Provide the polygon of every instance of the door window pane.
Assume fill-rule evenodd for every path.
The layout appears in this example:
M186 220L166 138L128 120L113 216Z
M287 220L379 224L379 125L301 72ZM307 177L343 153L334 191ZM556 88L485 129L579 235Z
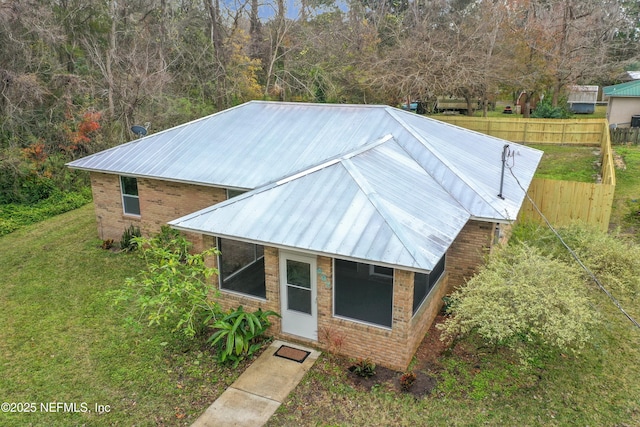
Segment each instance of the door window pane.
M287 268L287 283L290 284L309 289L311 288L311 280L310 265L307 263L288 259L286 260Z
M287 286L287 295L288 309L308 314L312 314L311 299L311 291L308 289L302 289L292 286Z

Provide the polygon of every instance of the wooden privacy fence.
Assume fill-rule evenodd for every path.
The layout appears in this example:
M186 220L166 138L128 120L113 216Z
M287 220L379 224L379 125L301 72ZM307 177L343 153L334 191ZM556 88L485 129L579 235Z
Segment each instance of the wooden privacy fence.
M511 141L526 144L562 144L600 146L602 164L600 173L601 177L600 183L590 183L534 178L528 190L528 195L552 224L557 226L566 225L576 220L595 225L604 231L608 230L616 182L614 164L608 122L604 119L558 120L544 119L492 118L478 118L459 116L444 116L437 119L475 131ZM525 199L518 218L538 221L542 219L529 200Z
M611 140L612 144L627 144L629 143L637 145L640 144L640 128L616 128L610 130Z
M482 133L514 142L529 144L564 144L587 145L601 145L603 136L603 128L608 129L605 119L535 119L513 118L481 118L461 116L437 116L439 120Z

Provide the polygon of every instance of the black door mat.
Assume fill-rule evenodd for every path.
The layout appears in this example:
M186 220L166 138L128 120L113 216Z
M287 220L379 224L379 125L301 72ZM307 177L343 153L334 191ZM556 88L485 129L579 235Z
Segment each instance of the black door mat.
M280 357L294 361L299 363L303 363L306 359L309 356L310 352L291 347L284 345L282 345L275 353L274 355Z

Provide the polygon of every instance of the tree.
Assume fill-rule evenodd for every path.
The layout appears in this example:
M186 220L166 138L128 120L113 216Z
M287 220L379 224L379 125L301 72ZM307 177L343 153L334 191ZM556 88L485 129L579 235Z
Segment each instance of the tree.
M139 248L147 268L140 272L137 277L127 279L124 288L113 293L115 305L124 302L133 304L137 309L139 318L144 318L149 325L167 325L175 332L180 332L191 338L203 334L207 329L209 320L215 320L220 310L213 297L214 289L209 280L212 275L218 274L217 269L207 267L206 258L218 254L216 247L197 254L191 254L189 250L192 244L177 232L165 226L160 234L151 238L138 237L133 239ZM138 319L130 319L136 323Z

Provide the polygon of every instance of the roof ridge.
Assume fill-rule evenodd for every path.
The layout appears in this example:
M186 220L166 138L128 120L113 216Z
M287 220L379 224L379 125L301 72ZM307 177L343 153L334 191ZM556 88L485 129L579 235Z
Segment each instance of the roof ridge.
M381 216L384 221L394 233L399 240L410 255L416 265L420 264L414 250L410 249L412 245L409 245L413 240L407 237L399 224L392 220L393 216L384 205L384 202L378 194L371 187L366 177L360 172L355 164L351 161L351 157L340 160L342 165L352 178L356 184L366 196L376 210Z
M418 134L412 126L408 124L400 117L396 111L392 110L387 112L397 121L417 140L445 167L449 170L472 191L480 197L492 210L498 214L500 218L508 219L497 209L493 205L486 195L481 193L466 176L457 168L437 152L425 138ZM468 212L470 213L468 208L463 205L450 191L445 185L430 172L423 168L427 174L428 174ZM422 167L419 161L398 141L398 145L418 164ZM443 122L438 122L444 125L451 126L450 124Z
M184 219L192 219L218 209L235 203L257 194L264 192L279 186L307 176L311 174L341 162L364 152L372 149L394 138L390 133L384 136L344 154L342 154L287 176L275 181L268 183L237 196L223 201L208 207L189 214L182 217ZM171 224L176 222L170 221Z

